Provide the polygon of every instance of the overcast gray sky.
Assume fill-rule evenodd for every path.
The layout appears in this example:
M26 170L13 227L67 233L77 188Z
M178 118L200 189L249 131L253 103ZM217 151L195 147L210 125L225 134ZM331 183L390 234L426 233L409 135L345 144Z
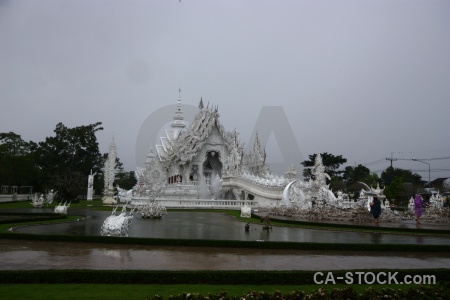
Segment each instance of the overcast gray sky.
M139 130L150 115L164 106L177 103L179 87L183 104L197 106L201 96L205 103L218 105L222 123L228 131L236 128L243 143L248 143L263 106L282 106L303 157L294 164L314 153L327 152L347 158L350 165L365 164L373 171L381 171L390 164L384 158L421 159L450 157L450 1L419 0L275 1L232 1L166 0L156 1L79 0L75 1L53 0L0 0L0 132L14 131L26 140L41 141L52 134L58 121L72 127L102 121L105 130L97 134L101 151L105 153L114 131L120 159L128 171L136 168L135 148ZM450 177L450 159L431 161L431 180L438 177ZM393 166L411 169L428 179L428 165L399 159ZM272 135L267 146L269 162L283 161L276 138Z

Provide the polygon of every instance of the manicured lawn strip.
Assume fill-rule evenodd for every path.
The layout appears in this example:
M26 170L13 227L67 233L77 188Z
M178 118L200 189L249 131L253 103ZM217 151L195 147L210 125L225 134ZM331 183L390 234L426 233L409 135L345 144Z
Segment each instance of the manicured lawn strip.
M123 299L144 299L158 295L166 299L171 295L175 296L185 293L194 293L204 295L221 293L230 296L241 296L252 291L259 292L263 292L270 294L279 291L283 294L289 294L293 291L302 291L306 293L311 293L322 287L329 291L336 289L341 289L348 288L348 285L329 285L325 286L315 285L287 285L283 286L277 285L188 285L184 284L176 285L141 285L131 284L129 285L117 284L112 285L108 284L0 284L0 293L3 299L31 299L40 300L59 299L63 300L96 299L122 300ZM380 292L382 289L407 290L418 286L412 285L354 285L350 287L357 293L361 293L370 288Z
M9 229L13 227L25 226L43 224L56 224L66 222L73 222L79 220L82 216L69 215L51 214L48 218L44 218L40 221L36 221L36 219L31 218L32 221L27 222L23 222L23 219L17 219L17 223L13 222L9 222L5 224L0 224L0 238L7 238L16 235L20 235L20 233L11 232Z
M4 284L8 283L15 284L76 284L85 284L89 283L102 284L201 284L215 285L217 284L236 285L314 285L314 274L318 271L277 271L243 270L232 271L214 270L191 271L137 270L50 270L0 270L0 282ZM417 276L431 275L435 276L436 282L450 282L450 269L437 269L389 270L382 269L369 271L375 274L382 272L387 273L396 273L395 277L398 283L405 281L404 277L408 275ZM345 284L346 274L351 271L354 279L353 283L357 283L357 272L368 272L360 270L333 270L332 274L336 284ZM317 279L325 281L329 271L319 271L323 273ZM384 275L382 279L387 280L388 276Z
M0 224L22 223L31 222L39 222L53 220L63 220L67 219L67 215L62 214L48 213L8 213L0 212Z
M78 202L72 202L71 201L69 211L71 207L72 208L88 208L98 210L112 210L112 206L105 206L100 199L96 199L92 201L82 200ZM6 209L12 209L33 208L30 201L16 201L14 202L6 202L0 203L0 212L2 208ZM44 208L53 208L59 204L59 202L55 200L51 205L44 205L43 209Z

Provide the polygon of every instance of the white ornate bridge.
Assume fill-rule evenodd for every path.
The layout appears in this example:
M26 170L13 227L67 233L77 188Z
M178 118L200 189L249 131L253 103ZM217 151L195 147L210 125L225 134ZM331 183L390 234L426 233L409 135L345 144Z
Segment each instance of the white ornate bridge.
M222 177L222 190L225 191L230 190L234 190L243 193L243 199L253 199L254 202L258 203L258 206L270 206L277 205L281 201L284 188L285 184L280 182L280 184L276 185L269 181L266 182L262 181L258 182L258 181L239 176L240 177Z

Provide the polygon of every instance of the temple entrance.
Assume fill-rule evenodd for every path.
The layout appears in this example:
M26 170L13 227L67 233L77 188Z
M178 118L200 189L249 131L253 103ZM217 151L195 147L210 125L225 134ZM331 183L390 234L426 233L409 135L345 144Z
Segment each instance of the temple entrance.
M211 175L216 174L220 175L221 177L222 164L220 160L220 153L219 153L215 151L208 151L206 157L206 159L203 164L203 173L205 177L207 177L211 178Z

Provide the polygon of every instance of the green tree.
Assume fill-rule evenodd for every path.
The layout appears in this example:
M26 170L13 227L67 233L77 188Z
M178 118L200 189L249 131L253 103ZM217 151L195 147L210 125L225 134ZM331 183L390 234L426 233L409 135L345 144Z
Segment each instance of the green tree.
M366 177L365 182L366 183L370 186L374 186L373 187L380 183L381 179L379 177L377 173L371 173Z
M119 187L128 190L132 189L135 185L136 185L137 181L134 174L134 171L128 171L130 172L123 171L121 171L117 173L116 176L115 184L121 186Z
M357 192L361 190L361 185L357 182L363 182L369 186L375 186L379 183L380 179L376 173L370 173L370 169L360 164L356 167L346 166L343 177L346 182L347 191L352 192Z
M329 183L329 186L332 191L344 191L346 190L346 186L345 182L339 177L335 176L333 177L331 177L331 179Z
M18 135L12 132L8 133L0 133L0 182L2 185L15 186L33 186L38 189L40 170L36 167L34 159L33 152L37 145L33 141L26 142Z
M398 176L395 176L391 181L389 185L385 187L384 191L384 195L390 200L394 199L399 200L399 198L402 194L403 188L403 178Z
M344 171L343 177L346 181L348 185L351 185L359 181L363 181L364 183L370 174L370 170L366 167L360 164L356 167L347 166Z
M326 153L321 153L322 161L325 168L325 172L331 177L335 177L335 176L339 177L342 172L338 170L341 165L347 162L347 159L343 158L342 155L335 155L324 152ZM304 160L301 164L305 167L303 176L306 178L311 178L311 169L307 167L313 167L314 165L317 154L312 154L314 155L309 155L309 160Z
M421 184L422 180L421 176L416 173L413 173L409 170L402 169L398 168L389 167L384 171L382 172L381 177L382 180L385 185L390 185L391 181L396 177L402 178L403 182L412 184L414 186L418 186Z
M57 190L60 196L67 200L75 201L77 195L86 193L86 180L91 171L101 173L101 155L99 151L97 139L95 135L97 131L102 130L101 121L93 124L71 128L66 127L63 123L58 123L54 131L55 136L46 138L44 142L39 142L38 146L35 153L37 164L42 171L47 188L52 188Z

